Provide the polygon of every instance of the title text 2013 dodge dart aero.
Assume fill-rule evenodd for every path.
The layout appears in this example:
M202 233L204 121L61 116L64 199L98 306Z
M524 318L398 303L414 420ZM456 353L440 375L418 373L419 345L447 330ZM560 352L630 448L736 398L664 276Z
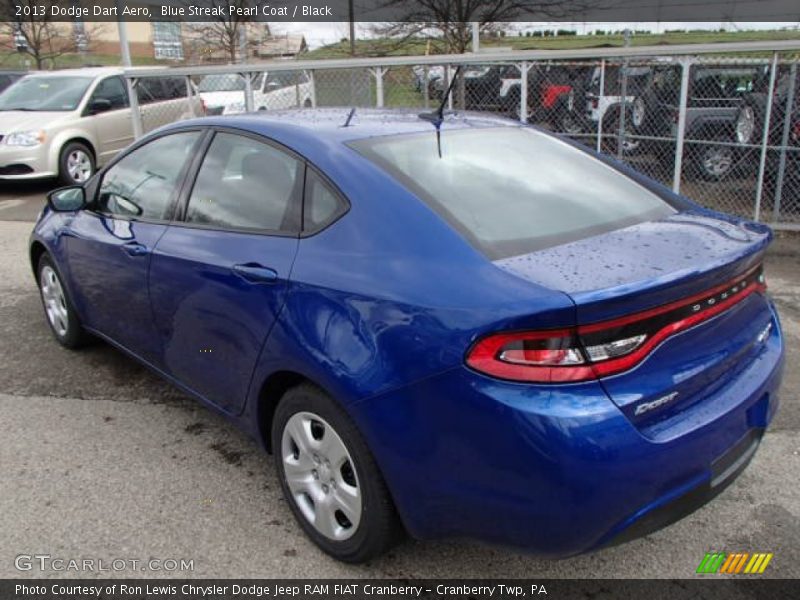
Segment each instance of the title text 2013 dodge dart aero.
M304 110L279 114L207 118L168 126L140 140L84 185L54 192L31 237L30 253L48 321L58 342L75 348L90 334L111 342L240 425L273 453L285 495L302 528L323 550L344 561L361 562L386 550L405 531L418 538L465 535L559 557L588 551L653 531L703 504L730 483L749 461L776 410L784 352L778 317L766 293L761 261L772 235L765 226L708 211L626 168L542 131L515 122L473 115L422 115L392 111Z

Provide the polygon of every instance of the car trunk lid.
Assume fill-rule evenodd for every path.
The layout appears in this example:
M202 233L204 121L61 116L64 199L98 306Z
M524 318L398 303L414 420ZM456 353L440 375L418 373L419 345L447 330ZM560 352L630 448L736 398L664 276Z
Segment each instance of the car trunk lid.
M657 221L648 222L525 255L496 261L497 266L529 281L568 294L575 304L578 337L587 355L598 361L593 367L610 397L636 425L646 430L703 400L731 379L769 333L772 315L762 291L760 264L772 234L765 226L701 214L679 213ZM625 364L625 343L634 348ZM617 356L612 340L618 340L621 354ZM605 368L616 363L622 368Z

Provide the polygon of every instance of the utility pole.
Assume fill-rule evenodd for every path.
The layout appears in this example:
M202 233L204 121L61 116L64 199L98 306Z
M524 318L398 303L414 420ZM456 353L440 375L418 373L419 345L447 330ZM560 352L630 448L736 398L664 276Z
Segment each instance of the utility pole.
M123 66L130 67L132 65L128 40L127 35L126 22L121 20L117 22L122 62Z
M349 29L349 33L350 55L355 57L355 28L354 5L354 0L348 0Z
M127 34L126 22L122 20L117 21L122 62L123 66L129 67L132 66L130 51ZM115 0L115 4L117 8L117 13L121 15L124 11L121 7L121 0Z

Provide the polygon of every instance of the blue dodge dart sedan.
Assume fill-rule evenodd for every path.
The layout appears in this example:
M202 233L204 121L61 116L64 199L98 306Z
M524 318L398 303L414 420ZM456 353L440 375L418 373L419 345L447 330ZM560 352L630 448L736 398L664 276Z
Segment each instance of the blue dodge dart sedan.
M419 539L466 536L557 557L590 551L648 533L686 515L723 490L747 466L777 408L784 350L778 316L766 292L762 264L771 236L768 227L704 209L623 165L544 131L509 120L471 114L419 115L414 112L316 109L185 121L156 131L130 147L84 185L53 191L30 239L30 256L49 325L58 343L74 349L92 337L106 340L244 429L273 454L278 478L299 525L322 550L343 561L358 562L380 555L407 533Z

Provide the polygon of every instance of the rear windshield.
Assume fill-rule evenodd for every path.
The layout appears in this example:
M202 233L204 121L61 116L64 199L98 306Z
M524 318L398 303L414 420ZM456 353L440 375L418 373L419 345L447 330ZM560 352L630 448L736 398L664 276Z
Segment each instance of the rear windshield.
M492 260L523 254L672 214L676 211L662 199L624 175L589 155L551 136L532 129L509 127L448 131L442 130L440 159L433 126L430 133L371 138L352 142L351 147L380 166L435 210Z

